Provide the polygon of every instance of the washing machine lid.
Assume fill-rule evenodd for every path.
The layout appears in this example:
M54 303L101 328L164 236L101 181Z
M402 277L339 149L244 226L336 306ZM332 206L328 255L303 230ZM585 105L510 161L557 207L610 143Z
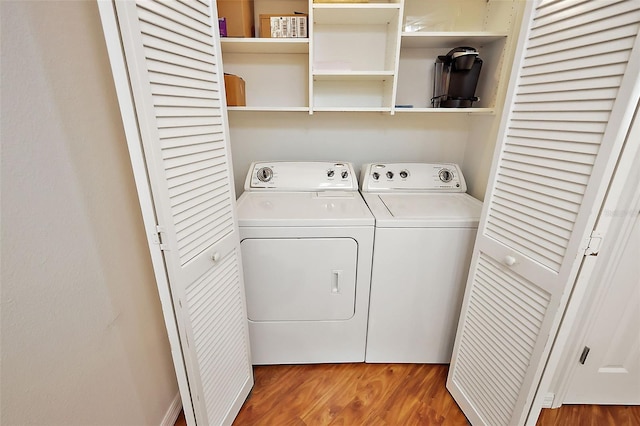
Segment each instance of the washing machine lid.
M465 193L447 193L443 194L423 193L384 193L380 194L364 193L364 197L376 219L376 227L477 227L483 204L478 200Z
M238 200L237 205L237 211L239 226L293 227L307 226L318 227L361 226L374 226L374 218L358 191L325 191L323 192L244 192Z

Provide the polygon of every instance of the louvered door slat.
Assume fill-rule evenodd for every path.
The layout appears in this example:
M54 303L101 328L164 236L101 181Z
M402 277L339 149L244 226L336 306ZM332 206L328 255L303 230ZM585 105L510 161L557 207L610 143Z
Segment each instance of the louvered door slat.
M209 14L208 5L204 0L175 0L177 1L192 8L197 11L206 16L210 15Z
M168 107L164 106L156 106L157 114L158 118L177 118L194 116L195 117L220 117L219 110L216 108L196 106L192 104L189 107L181 106Z
M191 227L182 232L181 236L178 240L177 246L181 254L181 261L186 264L194 259L211 245L211 241L215 241L217 234L220 230L226 231L228 233L233 231L233 223L227 217L233 213L230 207L218 203L215 207L220 208L212 215L208 216L204 226L200 223L195 227Z
M503 195L496 195L496 202L508 209L515 208L522 206L530 215L543 218L545 213L549 213L546 219L554 223L564 220L572 225L576 219L575 205L568 203L564 205L551 204L529 197L522 196L517 186L513 187L505 186Z
M151 84L151 90L155 98L160 98L165 95L171 97L182 97L194 100L204 100L208 102L215 102L216 90L208 90L200 88L189 88L177 86L172 86ZM219 103L216 103L217 106Z
M501 176L509 176L523 181L536 180L540 179L541 184L548 179L554 180L557 186L562 184L562 188L568 192L580 191L580 187L576 188L575 185L581 185L584 190L589 180L589 176L576 174L564 169L554 169L544 166L538 166L532 163L521 163L513 162L503 166L501 170ZM506 185L513 185L513 183L506 182ZM555 204L561 207L567 207L560 204ZM502 170L509 171L503 173ZM546 200L537 198L541 201ZM527 195L525 192L523 195Z
M212 196L218 188L194 184L192 183L189 188L187 188L179 193L174 195L170 199L174 214L182 213L189 214L188 210L182 206L191 200L198 199L202 200L202 197L209 197L203 201L207 203L213 205L216 200ZM218 184L223 186L224 186L223 182Z
M163 94L153 95L154 106L167 108L174 107L179 107L184 106L187 102L192 106L189 108L219 108L219 103L210 99L198 97L187 97L182 94L179 94L167 96Z
M193 1L184 3L176 0L169 0L161 3L164 7L168 8L167 12L171 14L171 16L177 16L169 10L173 10L183 16L197 21L203 25L200 28L207 34L209 25L209 17L206 11L201 10L197 7L197 3Z
M155 27L159 27L163 29L163 34L168 37L157 40L163 40L170 41L175 40L185 46L189 46L189 43L193 44L195 52L199 51L206 52L213 47L210 40L206 35L187 27L158 15L150 11L140 9L140 21L149 24L149 30Z
M576 196L575 193L567 191L567 193L561 189L551 190L551 187L532 182L526 179L514 178L505 174L500 175L501 183L507 191L519 193L526 195L529 199L537 201L541 207L548 206L557 206L573 213L577 212L579 206L577 203L581 200L579 195ZM501 196L501 194L496 194L496 196ZM512 198L510 196L504 198Z
M148 22L172 32L176 33L208 46L213 47L210 31L204 26L200 24L192 25L196 22L188 19L177 14L172 14L158 2L146 1L138 1L139 9L139 17L141 21ZM170 19L165 15L171 15ZM148 7L150 6L159 6L157 7Z
M566 30L570 28L584 28L586 23L597 23L603 20L608 20L608 25L612 25L616 22L610 19L611 18L626 14L631 11L637 10L637 5L632 2L617 0L611 1L603 0L599 0L577 5L577 6L568 8L561 12L539 17L535 19L532 27L535 31L535 35L541 34L547 34Z
M535 120L535 118L528 120L518 120L515 113L514 118L511 122L511 127L519 129L557 131L582 132L602 134L606 127L606 123L601 123L585 121L567 121Z
M592 166L588 164L573 162L568 163L563 161L554 159L552 154L545 156L527 157L529 156L514 153L510 150L504 152L503 159L505 163L513 162L518 163L530 164L552 170L560 170L578 175L589 176Z
M619 38L615 40L601 42L589 48L588 56L585 56L586 53L583 47L552 52L546 48L554 46L544 46L539 49L539 55L536 55L536 51L530 51L527 60L528 66L533 66L553 62L561 63L568 60L588 59L589 56L598 58L602 55L606 55L615 52L624 51L632 48L634 40L632 36L623 38Z
M140 21L142 35L142 39L145 45L151 47L169 51L173 51L186 57L207 61L214 59L207 53L209 48L211 47L208 43L204 43L168 29L150 22ZM185 50L190 53L185 54Z
M613 64L626 63L629 54L628 50L621 50L605 53L597 54L570 59L559 60L537 61L534 64L533 61L526 61L526 67L523 69L522 76L529 76L542 74L579 71L589 67L597 67L602 64Z
M519 102L514 105L514 111L539 112L571 111L579 112L583 111L604 110L612 110L614 100L585 100L587 101L575 102L554 102L540 103L542 102L531 103Z
M550 74L545 74L525 75L521 77L521 85L542 84L547 84L568 81L566 82L571 82L575 80L588 79L594 79L618 75L622 75L626 69L625 64L616 63L612 64L603 63L602 65L585 68L576 70L566 71L561 70Z
M559 150L571 152L575 152L581 154L597 154L598 150L598 145L578 142L574 141L566 142L551 140L524 138L510 137L511 144L515 146L534 146L538 148L553 150ZM513 114L515 118L517 114Z
M563 240L563 236L554 234L551 230L552 225L541 221L524 214L519 214L513 211L508 211L508 214L501 210L493 212L492 217L494 220L494 224L502 226L505 231L515 235L519 234L523 237L528 238L530 244L549 250L551 255L556 254L560 256L564 255ZM524 218L528 221L526 227L516 226L512 225L513 222L522 221ZM565 232L565 238L569 233Z
M211 71L206 70L207 67L200 67L205 70L194 68L200 64L193 62L184 61L185 63L178 66L171 63L163 62L155 59L157 51L150 49L148 51L148 68L152 72L169 76L174 76L177 78L193 80L198 81L202 81L206 83L210 83L213 81ZM161 58L162 59L170 59L168 58Z
M550 51L554 51L554 47L549 46L556 43L564 45L555 47L559 50L565 45L565 40L574 39L572 43L566 43L566 47L575 48L581 46L575 39L581 38L582 46L588 47L588 44L601 42L603 40L602 29L614 29L607 39L616 39L629 35L629 28L635 28L639 17L638 11L634 11L606 19L599 20L595 22L589 22L582 25L568 28L547 34L544 31L533 29L530 36L531 47L542 46L542 45L550 47ZM624 29L618 33L619 29ZM581 18L581 15L576 18ZM629 1L634 2L634 0Z
M179 185L197 180L201 171L206 170L208 175L215 175L216 177L215 181L220 180L220 173L224 172L226 165L224 155L217 156L219 157L210 156L206 160L195 163L187 163L182 166L167 170L167 180L169 184L168 187L172 188Z
M193 115L186 115L188 116L176 117L172 117L158 116L157 121L158 119L159 128L163 129L165 128L188 127L196 127L209 125L213 122L214 124L221 123L220 115L205 116Z
M591 100L607 100L614 99L617 94L617 88L613 87L609 87L605 88L593 88L589 90L567 90L550 93L519 94L519 102L529 103L538 102L576 101Z
M199 224L205 223L209 222L209 218L216 212L210 210L207 205L201 205L199 210L194 209L190 215L185 217L184 220L176 221L176 229L180 232L185 232L189 229L200 229ZM217 199L221 199L227 195L222 188L218 190ZM216 202L216 197L214 193L210 204L224 206Z
M509 145L509 152L513 152L515 154L525 155L535 157L540 157L563 161L570 161L576 163L589 164L593 164L594 154L590 153L573 152L565 149L558 149L557 144L551 148L546 148L532 144L527 144L519 143Z
M601 134L597 134L581 132L565 132L536 130L523 130L516 128L509 128L509 136L522 139L524 138L537 139L548 141L557 141L561 143L567 142L572 143L597 144L601 138ZM554 116L558 112L554 110L549 111L542 111L548 113L552 112ZM541 115L539 110L538 112L541 116L546 118L549 114Z
M162 65L169 65L175 63L181 63L180 68L185 68L203 72L208 74L215 71L215 65L208 62L197 59L192 59L189 57L172 52L170 53L152 46L147 45L147 56L150 61L157 62ZM150 69L156 70L160 69L158 65L155 66L150 64Z
M584 249L581 245L589 232L588 223L593 218L597 192L601 202L607 189L599 182L605 175L604 164L612 171L621 145L619 135L629 123L639 96L633 85L640 85L636 71L640 68L640 2L633 0L608 1L542 0L530 4L532 13L526 20L528 39L521 41L521 54L511 80L510 103L505 108L498 149L476 243L447 383L447 387L472 423L496 426L534 423L536 419L527 419L553 334L575 278Z
M557 228L558 233L565 236L571 231L571 224L568 220L561 219L556 215L551 215L544 211L537 211L535 215L541 218L530 219L534 224L537 223L539 228L544 223L553 223L553 227ZM502 205L505 209L513 212L513 214L520 215L527 215L532 216L527 207L521 204L510 201L511 202L505 202L501 199L496 199L494 202Z
M176 75L160 73L151 71L149 74L151 81L154 84L174 86L207 90L213 92L215 92L218 88L217 81L211 81L200 79L195 80ZM220 99L218 97L212 99Z
M231 424L253 383L240 264L239 235L234 213L235 199L229 162L226 115L223 93L215 4L198 0L179 1L175 0L116 0L116 8L130 79L126 92L133 94L153 199L167 276L171 284L172 311L180 334L180 345L184 355L180 363L186 368L191 399L182 401L185 408L192 407L198 425Z
M220 190L225 188L224 183L215 179L211 174L197 180L190 181L184 185L175 186L170 189L171 193L171 198L177 207L174 211L176 216L180 214L184 216L189 215L193 216L201 209L203 204L214 205L221 201L220 197L227 197L226 190ZM201 199L200 207L191 207L191 213L185 209L179 204L196 199ZM197 188L202 191L202 194L209 198L201 198L197 196L192 196L199 193L193 188ZM219 186L216 189L215 183ZM176 219L176 224L180 223Z
M547 1L541 2L537 5L536 12L534 17L536 20L544 18L545 16L552 15L552 19L560 19L576 15L574 7L587 8L584 10L592 10L593 7L599 8L600 7L593 4L593 0L574 0L571 2L560 0L549 0ZM625 0L605 0L601 3L606 6ZM568 9L572 11L568 15L566 14Z
M560 122L587 122L606 123L609 117L609 112L603 111L557 111L551 116L542 117L547 121L551 122L555 121ZM530 111L513 111L512 115L514 120L520 120L535 121L540 119L540 112Z
M587 80L574 80L563 82L548 82L544 81L534 84L526 84L522 82L520 84L517 88L517 94L519 95L528 93L535 94L540 94L547 93L551 94L560 92L577 90L577 91L594 89L597 88L616 88L620 86L621 82L621 74L616 75L610 75L598 77Z
M166 159L187 157L189 154L196 153L207 153L210 157L213 152L223 150L224 146L222 141L205 141L207 142L202 142L190 144L184 144L179 146L167 148L163 150L163 158ZM204 135L202 136L210 138L210 135Z
M542 236L550 241L554 242L560 246L562 243L563 239L569 238L571 229L566 226L566 221L561 221L554 217L543 215L543 218L538 218L521 210L513 209L509 209L510 215L508 216L520 220L527 219L532 227L536 230L536 234ZM548 218L552 220L544 220Z
M508 152L520 155L524 155L532 157L537 157L565 162L570 162L580 164L592 165L594 160L594 155L570 152L560 149L545 149L540 147L516 145L515 144L509 146ZM548 125L546 123L538 123L540 127ZM529 129L534 130L536 126L530 126ZM520 128L525 129L528 127L519 127ZM555 129L547 129L551 131ZM603 131L598 133L603 133Z
M529 189L538 188L538 192L548 193L548 188L555 188L558 184L558 180L545 175L531 175L521 170L516 170L504 167L501 171L501 174L507 182L508 182L512 185L518 186L518 181L529 181L534 180L537 182ZM586 185L575 182L567 182L562 183L565 191L558 193L563 196L567 193L572 193L580 194L584 193L585 187Z
M527 355L527 346L530 346L526 340L521 334L517 333L515 327L507 326L514 318L495 308L495 302L492 303L492 294L487 290L481 289L475 294L478 306L482 306L485 311L491 313L488 330L474 330L479 334L483 335L487 341L486 343L492 346L496 350L494 356L498 357L499 361L504 364L509 364ZM522 365L520 369L515 368L509 372L504 381L500 384L494 377L492 381L496 383L496 389L502 389L500 397L507 397L515 402L516 398L512 392L518 389L516 384L518 378L526 373L526 369Z
M195 136L204 135L222 135L222 129L219 124L212 124L214 125L201 126L185 127L181 127L167 128L159 129L158 133L161 140L166 140L175 138L184 137L195 135Z

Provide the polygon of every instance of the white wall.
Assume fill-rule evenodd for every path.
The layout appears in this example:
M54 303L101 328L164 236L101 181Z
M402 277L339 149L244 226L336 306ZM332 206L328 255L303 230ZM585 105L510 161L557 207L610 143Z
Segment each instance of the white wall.
M401 161L428 162L454 162L463 165L470 121L469 115L445 113L424 114L402 113L392 116L387 113L339 113L319 112L312 115L308 113L229 111L230 134L237 196L241 195L245 177L251 161L263 160L348 161L353 163L358 173L363 163Z
M93 425L160 424L178 391L144 232L96 3L92 1L1 2L2 155L1 172L2 209L1 214L1 389L0 424Z

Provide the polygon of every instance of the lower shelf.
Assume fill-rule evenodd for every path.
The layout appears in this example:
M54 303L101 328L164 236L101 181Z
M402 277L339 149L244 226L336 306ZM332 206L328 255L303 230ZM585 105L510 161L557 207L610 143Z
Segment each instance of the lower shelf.
M309 107L273 107L251 106L231 106L226 108L228 111L265 112L304 112L309 114L327 112L374 112L391 113L391 108L387 107L343 107L339 106L335 107L316 107L311 111ZM400 114L462 114L485 115L495 115L495 108L395 108L392 112Z

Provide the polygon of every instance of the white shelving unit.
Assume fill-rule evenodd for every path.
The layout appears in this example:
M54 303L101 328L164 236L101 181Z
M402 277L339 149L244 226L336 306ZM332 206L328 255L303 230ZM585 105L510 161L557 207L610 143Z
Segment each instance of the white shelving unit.
M399 44L399 37L403 2L399 0L382 3L312 3L311 47L310 52L311 57L312 81L311 87L312 111L373 111L392 112L395 93Z
M510 39L514 34L513 24L522 0L373 0L363 3L315 3L311 0L254 0L256 25L261 13L307 13L309 17L309 39L295 39L252 38L246 39L222 38L224 71L242 76L246 83L247 107L229 107L230 111L282 111L312 113L326 111L374 111L391 113L435 113L494 114L508 77L505 56ZM469 46L478 49L483 65L476 94L481 100L472 108L431 108L430 101L433 90L433 71L436 58L459 46Z

